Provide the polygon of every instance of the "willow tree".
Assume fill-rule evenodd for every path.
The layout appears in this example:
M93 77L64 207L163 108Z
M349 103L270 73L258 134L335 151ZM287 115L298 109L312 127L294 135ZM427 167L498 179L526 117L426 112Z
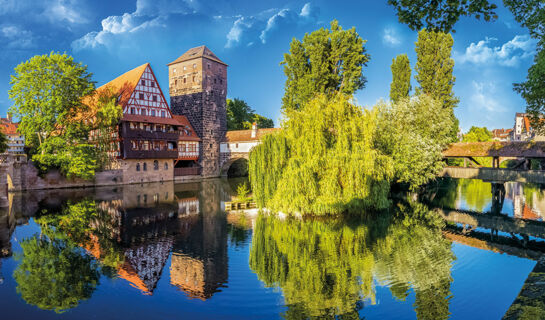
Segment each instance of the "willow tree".
M287 78L285 88L285 92L282 102L284 110L294 109L299 110L318 93L329 93L340 92L347 95L351 95L358 90L364 87L366 80L363 75L362 70L369 60L370 56L366 52L364 45L366 41L361 38L354 28L345 30L333 19L330 29L322 28L304 36L302 41L295 39L291 41L289 53L284 54L284 59L281 63L284 67L284 72Z
M409 59L406 54L398 55L398 56L392 60L391 70L392 74L392 82L390 86L390 99L392 102L396 102L404 98L408 98L411 88L410 80L411 76L411 69Z
M365 110L353 104L342 94L329 99L324 94L319 96L305 104L301 110L289 110L281 132L267 139L250 153L250 180L259 206L291 214L307 214L324 215L358 211L364 208L384 208L389 205L388 194L393 171L391 158L375 148L377 112Z
M454 64L451 54L453 43L453 38L449 33L430 31L423 29L418 34L418 41L415 43L416 47L417 60L415 68L416 73L415 78L419 85L416 89L416 94L425 93L441 103L443 107L449 110L449 116L452 120L451 132L450 133L452 141L456 140L458 130L458 121L454 114L454 109L460 100L454 95L453 88L455 82L455 78L453 74Z

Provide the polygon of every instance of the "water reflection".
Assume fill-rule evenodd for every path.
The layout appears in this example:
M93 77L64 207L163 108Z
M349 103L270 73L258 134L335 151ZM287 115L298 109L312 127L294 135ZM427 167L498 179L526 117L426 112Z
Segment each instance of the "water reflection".
M264 286L282 291L281 303L286 308L271 315L290 319L313 318L359 319L378 307L385 291L398 304L407 304L412 313L392 314L400 318L447 319L453 312L453 266L457 261L453 251L454 242L529 259L538 259L545 251L545 246L532 239L522 242L520 238L492 238L479 230L470 230L457 224L445 224L445 216L435 208L461 208L475 220L474 211L508 213L508 219L482 220L497 229L518 227L512 220L516 217L529 217L528 210L539 217L545 207L543 190L537 186L510 184L498 186L477 181L445 181L418 202L405 198L397 201L389 210L347 219L283 219L272 216L253 216L244 212L226 214L222 209L224 201L229 201L240 181L207 180L203 182L185 184L159 183L113 188L84 189L10 194L10 208L0 212L0 264L12 255L16 265L2 276L14 279L16 291L25 302L41 309L61 312L94 303L93 296L106 294L97 289L106 284L121 286L121 291L130 291L144 298L158 297L157 292L168 292L169 302L196 301L203 309L208 305L216 306L218 293L224 290L221 301L229 301L230 283L233 251L244 252L243 264L251 269L243 277L245 286L253 280L259 281L259 290ZM535 221L525 224L523 231L539 235L543 227ZM16 228L23 225L26 232L16 240ZM218 314L202 312L201 316L214 317ZM273 291L257 291L256 295L269 294ZM259 308L249 303L247 308ZM121 304L119 308L132 308Z
M291 319L322 317L357 318L365 303L375 304L375 281L390 288L392 295L400 300L405 300L411 290L416 293L415 309L419 319L446 319L449 314L449 302L451 277L450 270L454 256L451 251L450 242L442 237L441 231L442 221L434 212L417 203L398 204L396 211L383 213L368 220L336 221L306 220L289 219L283 220L273 217L258 217L250 254L250 266L267 286L282 288L288 308L284 317Z

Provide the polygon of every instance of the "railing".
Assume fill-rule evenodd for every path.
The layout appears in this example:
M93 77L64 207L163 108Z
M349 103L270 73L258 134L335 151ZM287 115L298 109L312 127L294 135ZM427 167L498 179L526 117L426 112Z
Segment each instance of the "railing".
M177 150L125 150L124 157L128 159L176 159L178 155Z
M123 137L127 139L139 139L162 140L170 140L177 141L180 135L177 131L172 132L152 131L140 130L136 130L126 129L124 133L123 132Z
M188 167L186 168L174 168L174 176L180 176L195 175L199 175L200 173L200 168L198 167Z
M189 159L198 158L199 156L199 152L197 151L179 151L178 154L178 158L181 159L185 159L185 158Z

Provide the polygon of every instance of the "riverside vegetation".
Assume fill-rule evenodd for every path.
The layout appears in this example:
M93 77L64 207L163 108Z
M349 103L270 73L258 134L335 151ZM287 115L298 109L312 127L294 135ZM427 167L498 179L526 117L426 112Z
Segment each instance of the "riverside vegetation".
M282 130L267 137L250 152L249 175L254 196L259 207L291 214L333 215L359 212L363 209L384 209L390 205L388 197L392 183L401 184L414 191L434 178L443 167L441 152L449 143L455 140L458 124L452 110L458 102L451 91L455 80L452 74L454 62L450 55L453 42L450 34L424 30L420 31L416 45L417 59L416 69L418 86L414 95L410 96L410 72L408 58L404 55L394 60L392 67L393 77L391 103L381 102L374 107L365 109L355 104L352 93L364 86L366 81L362 71L369 59L363 46L364 42L354 29L344 30L333 20L330 30L321 29L305 36L302 41L294 39L283 62L287 79L284 99Z

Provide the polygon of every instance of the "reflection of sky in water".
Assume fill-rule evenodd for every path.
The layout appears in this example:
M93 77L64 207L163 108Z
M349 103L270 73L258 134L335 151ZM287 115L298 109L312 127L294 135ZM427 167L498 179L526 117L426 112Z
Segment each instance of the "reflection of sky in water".
M183 229L167 257L152 295L145 295L125 279L101 275L99 283L91 298L80 302L78 306L60 315L27 304L16 291L17 284L12 276L19 263L13 256L0 260L0 277L4 276L4 282L0 287L0 314L2 319L116 319L120 318L141 319L168 319L181 318L208 319L279 319L287 309L284 290L281 286L267 287L254 269L249 264L253 242L258 238L252 229L247 230L247 236L234 240L233 235L227 230L233 222L230 217L220 214L202 214L203 209L215 212L215 207L220 207L220 192L207 192L218 186L200 187L200 217L211 226L208 239L204 233ZM501 318L519 292L528 274L535 265L534 261L475 248L446 240L445 251L454 253L455 259L446 263L447 275L451 275L449 309L452 319L496 319ZM205 263L224 262L220 267L225 268L227 277L221 288L206 300L191 298L172 284L172 267L175 257L172 252L177 250L199 258ZM430 246L410 242L411 239L419 239L414 233L408 234L403 227L395 228L385 233L398 242L384 241L384 246L398 244L389 255L383 254L367 255L376 259L374 268L384 261L383 269L390 271L392 277L397 273L411 275L413 270L402 263L394 264L388 270L389 257L408 259L414 268L427 264L432 264L437 257L425 250L433 249L433 240L444 239L440 230L436 230L437 238L430 237ZM394 297L388 283L391 277L378 282L375 269L374 285L376 304L367 299L358 314L368 319L416 319L415 305L416 294L414 289L409 289L408 296L402 301ZM14 256L21 254L20 240L40 233L41 229L33 218L28 223L16 227L11 237L11 246ZM195 195L175 186L178 201L192 199ZM456 199L456 204L462 209L471 207L462 191L462 196ZM513 201L506 198L502 212L513 214ZM135 192L127 192L119 196L126 202L136 197ZM301 240L296 247L306 248L307 241ZM277 244L288 243L291 238L287 236ZM419 255L423 260L414 261L409 258ZM484 210L490 210L491 201L484 205ZM392 230L406 233L396 237ZM184 237L184 232L193 233L192 237ZM327 224L322 224L318 230L327 229ZM324 233L322 240L334 235ZM357 229L346 228L345 232L350 233ZM430 272L422 272L427 280ZM149 213L153 213L153 207L148 207ZM220 270L212 267L210 272ZM356 264L364 259L355 259ZM399 251L407 254L398 256ZM374 241L380 241L382 234ZM328 268L328 263L320 264ZM175 193L169 189L169 195Z

